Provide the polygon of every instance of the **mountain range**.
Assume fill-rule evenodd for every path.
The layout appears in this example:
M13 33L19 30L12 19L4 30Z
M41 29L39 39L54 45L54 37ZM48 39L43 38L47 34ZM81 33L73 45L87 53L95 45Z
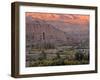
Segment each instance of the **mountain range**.
M89 39L89 24L84 25L78 24L74 24L70 22L65 22L58 20L53 21L51 20L43 20L38 18L34 18L31 16L26 16L26 44L29 45L34 44L32 45L40 44L49 43L57 45L65 45L63 44L68 45L79 44L80 42L85 41Z

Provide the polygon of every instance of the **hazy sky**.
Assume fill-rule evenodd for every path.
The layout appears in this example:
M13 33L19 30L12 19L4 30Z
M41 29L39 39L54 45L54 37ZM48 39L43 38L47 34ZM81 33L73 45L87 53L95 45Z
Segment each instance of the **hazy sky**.
M44 20L48 21L46 20L58 21L69 22L73 24L77 24L86 25L89 23L89 15L85 15L73 14L60 14L46 13L36 13L30 12L26 12L26 16L32 16L32 18L36 18L39 19Z

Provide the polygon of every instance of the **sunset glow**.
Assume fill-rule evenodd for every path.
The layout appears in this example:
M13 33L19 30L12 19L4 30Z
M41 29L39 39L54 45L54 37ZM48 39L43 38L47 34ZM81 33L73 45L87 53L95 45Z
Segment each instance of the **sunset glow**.
M33 13L29 12L26 12L26 16L32 16L32 18L44 20L48 21L46 20L53 21L62 21L67 23L68 22L72 23L73 24L80 24L85 25L89 23L89 15L85 15L73 14L60 14L46 13L35 13L31 12Z

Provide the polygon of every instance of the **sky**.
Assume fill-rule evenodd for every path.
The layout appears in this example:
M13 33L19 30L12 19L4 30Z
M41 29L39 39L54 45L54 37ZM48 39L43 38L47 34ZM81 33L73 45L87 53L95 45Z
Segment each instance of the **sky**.
M26 16L32 16L30 17L43 20L50 21L62 21L66 23L68 23L68 22L72 24L86 25L89 24L89 15L83 15L79 14L81 15L77 14L61 14L47 13L40 13L30 12L26 12Z

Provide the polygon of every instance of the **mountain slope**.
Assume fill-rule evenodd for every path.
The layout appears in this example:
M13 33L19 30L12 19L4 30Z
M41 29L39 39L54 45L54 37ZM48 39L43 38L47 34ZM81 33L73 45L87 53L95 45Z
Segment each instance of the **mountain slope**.
M34 19L30 17L26 17L26 35L27 39L26 37L27 44L34 44L32 45L43 43L41 44L45 43L49 43L57 45L66 44L67 44L67 41L65 32L62 31L54 27L53 25L49 24L45 21L37 19Z

